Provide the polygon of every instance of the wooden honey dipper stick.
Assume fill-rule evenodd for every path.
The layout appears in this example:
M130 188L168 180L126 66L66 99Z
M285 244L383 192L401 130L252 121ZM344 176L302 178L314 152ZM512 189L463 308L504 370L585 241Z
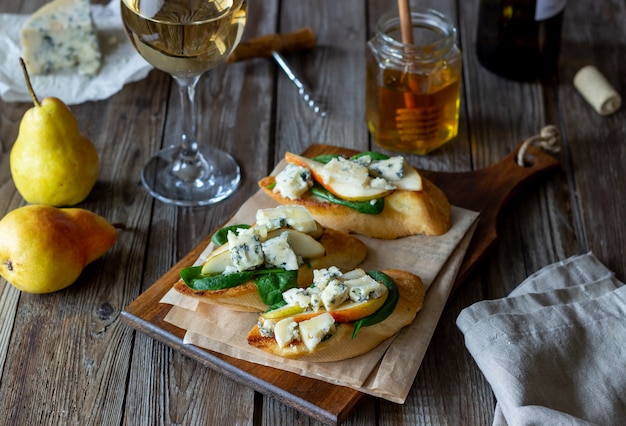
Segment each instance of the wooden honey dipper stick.
M403 73L401 80L406 82L407 86L404 92L404 99L405 107L397 109L396 114L396 125L400 140L406 143L411 143L415 145L416 141L433 139L437 134L440 127L439 122L441 115L441 108L434 106L418 106L416 95L413 90L419 91L419 87L415 87L417 83L414 76L411 73L411 61L413 60L410 48L414 46L413 28L410 9L409 0L398 0L399 15L401 25L402 43L406 46L409 53L407 59L407 64Z
M402 40L403 44L412 46L414 43L410 9L409 0L398 0L399 16L400 16ZM415 108L415 101L411 92L406 90L405 95L406 108ZM407 69L407 78L410 79L410 75Z
M284 53L288 52L313 48L316 44L316 38L315 34L311 28L307 27L288 33L270 34L243 41L239 44L230 56L226 59L226 63L231 63L243 60L260 57L271 57L274 52Z

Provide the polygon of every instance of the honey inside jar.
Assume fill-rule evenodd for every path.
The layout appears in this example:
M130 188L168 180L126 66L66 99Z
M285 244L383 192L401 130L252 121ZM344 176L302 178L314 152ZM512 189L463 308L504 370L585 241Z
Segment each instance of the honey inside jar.
M455 29L444 16L432 10L421 12L412 12L412 22L420 44L407 46L396 40L399 35L399 18L392 16L383 16L377 28L377 34L368 44L369 48L366 71L366 117L369 130L376 143L383 148L420 154L427 154L457 136L460 99L461 69L461 55L455 43ZM441 21L433 20L432 14ZM428 17L427 23L422 22Z

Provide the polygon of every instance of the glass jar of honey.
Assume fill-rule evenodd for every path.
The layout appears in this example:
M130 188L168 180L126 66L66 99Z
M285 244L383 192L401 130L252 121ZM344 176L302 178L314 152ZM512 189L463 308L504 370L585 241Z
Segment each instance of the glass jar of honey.
M366 118L369 130L377 145L384 148L424 155L456 137L458 130L462 65L461 53L457 43L457 31L450 19L440 12L430 9L416 9L411 11L411 20L413 32L413 44L402 43L400 17L395 13L384 14L378 21L374 37L368 42L366 72Z

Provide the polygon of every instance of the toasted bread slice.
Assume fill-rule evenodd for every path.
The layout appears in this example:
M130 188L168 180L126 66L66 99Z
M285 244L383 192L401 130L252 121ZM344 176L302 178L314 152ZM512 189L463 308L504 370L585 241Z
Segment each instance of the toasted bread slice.
M394 281L399 291L399 301L393 313L383 321L377 324L361 328L356 337L352 338L355 323L344 323L336 324L334 333L315 347L313 351L309 351L305 344L299 341L295 341L281 349L273 337L262 336L258 325L254 326L249 333L248 338L249 344L266 352L286 358L299 359L311 362L327 362L343 360L367 353L398 332L404 327L412 323L418 311L422 308L425 295L425 288L420 278L416 275L406 271L396 270L382 271Z
M313 270L335 266L343 270L350 270L354 268L364 260L367 253L367 246L357 238L344 232L333 230L325 227L318 241L325 247L326 251L324 256L310 259L308 264L302 265L298 271L298 286L303 287L309 286L313 279ZM174 286L175 290L185 295L210 303L222 305L238 311L261 312L267 310L267 305L263 303L258 293L255 283L251 281L235 287L219 290L195 290L186 285L181 278Z
M397 190L384 197L385 206L381 214L365 214L348 207L318 199L309 192L305 193L301 198L294 200L280 196L281 194L272 190L275 182L274 176L268 176L259 181L260 188L269 196L280 204L299 204L305 206L322 226L350 233L355 233L381 239L395 239L407 236L421 234L431 236L443 235L451 226L451 208L447 198L443 192L431 182L422 177L423 185L423 191L415 191Z

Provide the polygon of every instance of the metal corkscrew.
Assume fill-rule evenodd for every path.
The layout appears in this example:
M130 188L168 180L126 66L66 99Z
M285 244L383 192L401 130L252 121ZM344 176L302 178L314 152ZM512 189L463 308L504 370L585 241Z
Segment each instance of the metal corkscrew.
M311 109L321 117L325 117L327 115L326 111L322 109L320 105L313 99L304 85L296 75L284 58L281 54L276 51L272 51L272 56L291 81L295 84L298 89L299 94Z

